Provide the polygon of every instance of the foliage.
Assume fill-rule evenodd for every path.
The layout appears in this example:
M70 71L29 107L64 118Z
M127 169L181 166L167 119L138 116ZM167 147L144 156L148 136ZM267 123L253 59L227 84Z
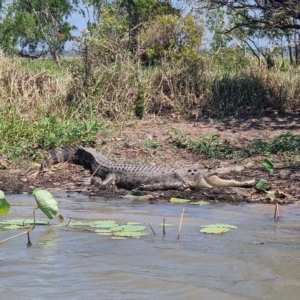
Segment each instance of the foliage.
M182 147L187 148L193 151L196 151L207 156L215 159L226 158L230 158L234 150L234 146L229 143L230 142L226 141L221 140L219 134L212 134L209 136L202 136L194 140L187 137L183 131L175 129L171 132L171 136L176 147Z
M266 155L270 154L274 154L288 152L291 154L299 153L300 147L300 136L296 135L291 132L286 132L282 134L279 137L272 140L268 141L267 142L260 139L257 139L252 142L250 146L250 149L252 153L261 153Z
M139 38L139 45L140 51L146 55L148 64L156 64L160 62L161 58L166 57L171 60L177 60L182 59L190 62L200 60L200 54L199 50L202 44L202 39L204 30L200 22L198 23L192 15L181 16L175 15L162 15L146 23L141 31Z
M297 21L300 21L299 11L300 12L299 2L296 0L276 1L261 1L255 6L252 1L248 0L207 0L210 9L215 9L225 7L229 10L234 19L235 22L228 31L231 31L236 28L250 28L259 30L262 29L275 30L300 29L300 25ZM297 22L292 22L294 18ZM204 2L200 0L199 2Z
M0 189L0 214L6 214L10 209L10 205L5 198L5 194Z
M0 44L3 50L9 54L18 54L22 56L36 58L49 53L55 60L57 64L60 64L59 55L64 48L66 42L72 40L72 36L71 31L77 28L67 21L74 9L74 4L78 1L62 0L49 0L45 1L25 0L17 0L19 1L8 2L4 9L5 15L0 24Z
M81 108L85 105L77 107L70 106L66 97L66 91L70 78L65 68L59 69L52 61L52 64L39 62L35 62L30 65L27 60L15 58L8 58L2 55L0 58L1 67L0 74L0 134L1 140L0 151L0 155L5 155L8 160L31 156L36 159L42 155L41 151L60 145L64 145L76 143L88 145L95 141L97 132L104 129L104 124L91 107L85 110Z

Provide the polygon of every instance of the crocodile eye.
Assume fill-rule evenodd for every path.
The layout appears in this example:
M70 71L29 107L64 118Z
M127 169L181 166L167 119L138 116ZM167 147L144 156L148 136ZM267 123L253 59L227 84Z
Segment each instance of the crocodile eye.
M193 171L189 169L188 172L192 172Z
M196 172L198 171L194 169L194 172Z

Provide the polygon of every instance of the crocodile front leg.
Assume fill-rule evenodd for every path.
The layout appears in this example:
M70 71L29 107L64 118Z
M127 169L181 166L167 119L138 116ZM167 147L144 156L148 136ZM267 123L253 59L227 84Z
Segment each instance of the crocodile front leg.
M113 173L109 173L105 179L103 180L99 177L92 176L84 179L85 180L80 181L81 184L86 185L93 185L97 186L106 187L109 185L115 185L116 175Z

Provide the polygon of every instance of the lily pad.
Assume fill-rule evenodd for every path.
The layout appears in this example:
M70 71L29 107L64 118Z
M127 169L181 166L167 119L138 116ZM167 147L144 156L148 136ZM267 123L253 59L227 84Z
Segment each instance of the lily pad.
M119 226L118 226L110 228L111 231L116 232L124 231L125 232L142 231L146 229L146 227L141 225L140 226L130 225L121 225Z
M110 228L118 226L118 224L113 220L100 220L98 221L94 221L89 223L89 226L95 228Z
M191 202L188 204L197 205L201 205L199 206L206 205L210 205L210 203L202 200L201 201L195 202Z
M0 190L0 214L6 214L10 209L10 205L5 198L5 196L4 192Z
M95 233L102 235L108 236L112 235L112 232L108 229L97 229L99 230L95 230Z
M172 203L184 203L189 202L192 200L177 198L171 198L170 201Z
M8 229L12 229L19 228L23 226L23 223L24 219L13 219L9 220L1 220L0 222L0 226L3 225L5 226L2 228ZM42 225L43 226L48 226L50 225L49 222L40 221L36 220L36 226ZM32 219L27 219L25 222L25 226L30 226L34 225L34 220Z
M205 227L200 230L200 232L211 234L222 234L229 231L231 229L219 227L214 228L212 227Z
M172 224L164 223L166 224L161 223L156 225L168 227L175 226Z
M233 229L237 228L238 227L233 225L227 224L211 224L209 225L202 226L200 227L205 227L201 229L200 232L212 234L222 234L229 231L231 227Z
M136 231L121 231L119 232L113 232L114 237L115 236L122 237L135 237L146 236L150 234L146 232Z
M11 225L5 226L2 228L7 229L18 229L22 226L20 225L13 224Z
M127 225L138 225L142 223L139 222L127 222Z
M37 192L43 189L40 188L37 188L33 190L32 193L33 195Z
M45 190L40 190L36 192L35 193L34 195L38 206L44 213L49 219L53 219L56 216L58 209L57 203L53 197L53 195L49 192Z
M153 196L151 195L143 195L139 196L130 194L123 197L124 198L129 199L135 201L147 201L153 198Z
M221 228L230 228L234 229L238 228L237 226L228 224L220 224L216 223L218 224L213 224L202 226L200 227L211 228L218 228L216 227Z

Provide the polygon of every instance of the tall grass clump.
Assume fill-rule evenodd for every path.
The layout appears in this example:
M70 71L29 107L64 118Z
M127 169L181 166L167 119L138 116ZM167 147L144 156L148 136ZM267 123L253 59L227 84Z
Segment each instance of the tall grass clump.
M96 132L104 125L90 111L89 115L80 113L75 107L70 107L66 100L67 88L71 79L66 69L62 71L53 72L52 64L46 68L42 68L36 69L37 62L30 64L23 59L1 55L0 60L1 67L0 72L0 135L1 139L0 150L0 155L6 156L9 160L26 156L40 157L43 151L62 144L79 143L87 144L95 139Z
M268 69L267 65L259 65L252 56L239 50L232 50L217 55L212 62L213 68L217 71L211 84L211 97L209 103L209 108L213 115L218 118L238 117L243 116L261 114L266 109L274 109L280 111L292 111L299 108L300 79L299 68L290 67L284 70L280 68L276 67Z

